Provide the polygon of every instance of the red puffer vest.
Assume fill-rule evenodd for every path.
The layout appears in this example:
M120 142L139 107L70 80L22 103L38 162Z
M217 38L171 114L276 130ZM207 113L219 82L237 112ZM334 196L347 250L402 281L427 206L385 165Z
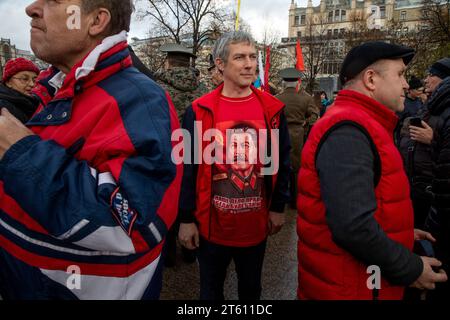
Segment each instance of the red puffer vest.
M411 249L414 241L413 216L409 185L402 163L401 157L393 141L393 133L398 119L393 112L374 100L355 91L343 90L338 96L334 104L314 127L303 150L302 157L302 167L298 178L299 192L297 203L299 214L297 222L298 244L298 279L299 283L298 292L299 299L341 300L372 299L374 294L367 286L367 281L370 275L366 272L368 267L333 242L331 232L326 221L326 209L321 197L319 177L315 165L316 154L321 142L331 128L339 123L351 121L364 128L370 136L377 150L381 164L381 177L375 189L377 208L374 217L389 238ZM393 286L382 278L381 288L378 292L379 299L402 299L404 287Z

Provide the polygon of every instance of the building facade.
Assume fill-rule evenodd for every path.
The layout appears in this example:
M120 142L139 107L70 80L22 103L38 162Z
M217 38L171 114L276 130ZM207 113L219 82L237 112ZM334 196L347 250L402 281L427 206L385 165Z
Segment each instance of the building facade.
M313 6L312 0L308 0L306 7L299 7L295 0L292 0L289 10L289 25L288 37L282 39L282 44L295 52L295 47L298 39L302 43L305 60L309 59L310 51L325 51L323 52L313 52L314 57L324 57L308 64L317 68L317 79L320 87L330 93L339 89L337 77L342 61L349 48L348 36L362 31L383 33L387 31L402 34L413 32L421 28L427 28L422 19L422 0L321 0L319 6ZM314 46L310 42L315 42Z
M16 46L12 44L10 39L1 38L0 41L0 80L3 75L3 70L5 65L8 60L17 58L21 57L33 61L41 70L46 68L49 66L42 61L38 59L29 51L23 50L16 48Z
M12 45L10 39L6 39L2 38L0 40L0 79L2 78L3 74L3 69L7 61L9 60L17 57L17 50L15 46L16 45Z

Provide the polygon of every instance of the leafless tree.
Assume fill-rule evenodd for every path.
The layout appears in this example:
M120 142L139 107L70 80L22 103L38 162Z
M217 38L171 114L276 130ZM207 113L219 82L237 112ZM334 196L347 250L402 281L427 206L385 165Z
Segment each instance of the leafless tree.
M180 1L174 0L146 0L149 8L143 12L142 17L150 17L151 25L152 29L156 29L160 36L167 36L173 39L177 43L181 43L181 36L185 30L189 23L189 17L181 8Z
M144 17L150 17L152 27L157 29L161 36L167 36L177 43L181 43L183 36L189 35L194 56L195 56L205 41L217 34L217 28L224 19L225 15L223 11L218 5L218 0L144 0L149 6L142 15Z
M316 79L318 74L322 73L322 69L326 60L333 58L335 53L329 42L333 38L327 31L325 23L325 15L319 15L312 18L307 18L306 23L305 34L301 36L301 43L303 51L305 67L305 76L306 78L303 84L309 93L313 93L317 88L317 84Z
M422 20L426 23L427 27L422 32L429 34L429 42L433 43L444 44L448 44L450 41L450 0L442 1L444 0L423 0L422 5L423 5L422 14Z
M367 22L368 17L369 19L369 14L363 12L357 11L349 13L349 19L351 27L345 31L342 37L345 41L347 51L351 48L365 42L369 41L373 41L386 40L389 36L388 32L385 30L398 29L393 26L389 26L389 27L383 30L379 29L369 29Z
M259 45L259 49L263 52L263 60L265 64L267 56L267 48L270 47L270 59L269 82L270 84L274 85L275 89L280 88L281 84L281 79L279 76L279 71L284 68L292 66L294 59L289 53L286 48L280 48L279 43L280 35L270 26L265 26L262 41Z

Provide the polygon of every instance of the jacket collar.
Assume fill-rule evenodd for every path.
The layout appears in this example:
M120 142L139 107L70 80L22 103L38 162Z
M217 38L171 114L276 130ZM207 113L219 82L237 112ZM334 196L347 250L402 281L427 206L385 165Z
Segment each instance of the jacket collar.
M371 98L365 95L355 91L351 90L341 90L336 98L335 105L346 108L345 107L349 105L356 106L360 108L366 112L371 117L381 124L389 132L393 132L397 125L399 119L395 113L382 104Z
M261 91L257 89L253 86L251 86L251 90L256 96L260 102L264 109L269 121L273 119L284 107L283 103L271 95L267 93ZM208 110L214 114L217 109L221 94L223 90L224 85L223 83L214 90L200 98L195 101L199 106Z
M56 68L52 67L45 72L45 78L40 80L36 93L44 103L41 109L27 124L35 126L60 125L69 121L72 113L72 101L74 96L89 87L93 86L121 70L132 66L132 61L130 56L126 39L126 32L124 31L119 34L106 38L84 58L74 66L71 70L65 77ZM55 88L48 83L52 82L57 87L61 86L60 88ZM62 84L56 79L60 79L64 78Z
M127 33L124 31L120 33L106 38L85 57L74 66L68 74L64 76L61 72L53 73L51 78L47 79L47 83L52 87L59 87L54 97L55 100L58 100L71 98L79 91L95 84L117 72L118 70L132 65L127 43Z

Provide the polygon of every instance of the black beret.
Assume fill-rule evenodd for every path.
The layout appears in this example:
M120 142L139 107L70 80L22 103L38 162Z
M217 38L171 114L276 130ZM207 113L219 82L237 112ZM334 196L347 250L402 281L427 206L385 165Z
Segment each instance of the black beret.
M377 61L384 59L395 59L402 58L406 66L411 61L415 53L413 49L399 45L391 44L379 41L373 41L371 42L367 42L352 48L347 55L344 60L341 67L340 75L339 77L342 85L355 77L366 68Z
M449 76L450 76L450 58L444 58L440 60L439 60L432 65L428 71L430 74L438 77L442 79L444 79Z
M290 82L295 82L299 80L301 78L302 74L300 71L295 68L287 68L279 71L279 74L281 78L285 81Z

